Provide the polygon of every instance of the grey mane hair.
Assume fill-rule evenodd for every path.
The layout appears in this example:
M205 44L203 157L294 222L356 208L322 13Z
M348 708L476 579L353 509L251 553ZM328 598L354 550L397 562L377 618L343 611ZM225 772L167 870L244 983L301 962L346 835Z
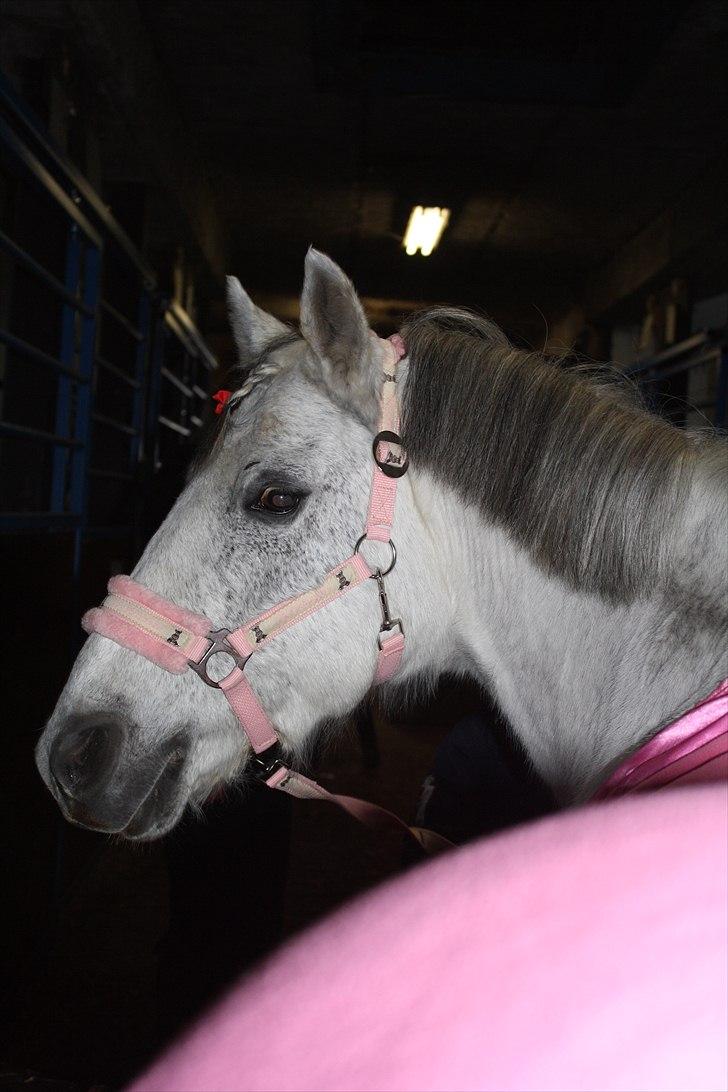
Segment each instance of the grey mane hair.
M465 310L437 307L412 316L402 330L410 362L403 394L403 438L412 462L427 468L504 529L546 569L581 590L598 593L614 601L628 601L651 590L664 575L702 441L647 412L625 385L514 347L495 323Z

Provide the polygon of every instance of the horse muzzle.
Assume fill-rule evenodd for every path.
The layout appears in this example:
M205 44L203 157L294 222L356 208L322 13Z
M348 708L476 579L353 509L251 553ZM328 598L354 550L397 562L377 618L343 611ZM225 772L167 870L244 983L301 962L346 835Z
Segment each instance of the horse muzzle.
M122 834L127 838L148 839L160 836L175 824L187 801L184 774L190 739L183 731L142 754L133 752L132 741L137 734L131 725L116 717L101 714L75 719L61 726L49 744L41 738L36 753L36 760L41 776L57 801L65 817L72 823L97 831Z

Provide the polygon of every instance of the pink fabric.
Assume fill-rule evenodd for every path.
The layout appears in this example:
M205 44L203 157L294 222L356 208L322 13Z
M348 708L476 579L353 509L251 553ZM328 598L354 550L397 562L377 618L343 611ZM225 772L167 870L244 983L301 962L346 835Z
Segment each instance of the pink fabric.
M116 575L109 580L108 588L110 592L136 600L174 622L183 626L199 636L206 636L212 627L210 620L184 608L172 603L125 575Z
M314 781L297 772L284 767L275 772L266 782L268 788L280 790L298 799L317 800L336 805L362 824L374 830L388 830L414 839L423 850L433 855L446 849L452 849L452 843L435 832L407 825L395 814L384 808L361 799L341 794L333 794Z
M366 528L366 537L375 541L387 542L390 538L394 515L397 490L397 479L387 477L376 465L373 471L373 483Z
M728 1007L726 788L713 785L642 795L568 812L449 853L370 893L284 947L258 971L237 986L133 1086L134 1092L301 1090L455 1090L623 1092L715 1092L726 1089L726 1026Z
M597 800L634 791L680 782L728 779L728 678L718 685L711 694L674 722L663 729L620 765L596 794Z
M374 682L378 684L389 680L397 671L400 665L405 645L404 633L399 632L383 640L377 659Z
M242 727L254 751L260 753L276 743L278 739L276 732L246 678L244 672L236 668L220 683L220 687Z
M389 542L394 517L397 487L397 479L386 476L375 463L366 522L366 537L381 542ZM398 401L394 382L389 390L390 380L385 379L381 403L379 431L399 432L399 416ZM392 335L385 344L389 349L389 360L383 364L384 373L395 374L398 362L405 354L404 342L399 335ZM388 445L384 444L379 447L384 447L388 449Z
M114 641L120 645L138 653L170 672L181 674L188 670L188 661L186 656L172 646L149 634L110 611L102 608L92 608L84 614L81 623L85 631L90 634L95 632Z
M354 554L329 572L317 588L279 602L252 620L230 633L229 640L235 649L245 655L251 651L257 651L287 629L331 603L350 590L357 587L373 574L360 554ZM283 625L278 625L263 637L257 640L250 636L259 625L265 631L263 624L284 608L297 603L300 604ZM345 571L349 581L342 587L337 587L327 591L326 586L334 577Z

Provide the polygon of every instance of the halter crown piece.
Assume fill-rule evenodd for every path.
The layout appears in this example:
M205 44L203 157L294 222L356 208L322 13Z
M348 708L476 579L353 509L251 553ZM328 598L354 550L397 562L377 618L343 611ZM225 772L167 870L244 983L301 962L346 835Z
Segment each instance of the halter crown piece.
M385 579L396 563L396 550L391 538L398 480L409 468L399 434L399 410L396 389L396 369L406 350L401 336L395 334L385 342L378 339L383 373L379 430L373 441L374 468L365 529L350 556L332 569L317 587L280 603L234 630L216 629L210 620L169 602L127 576L115 576L109 581L108 594L101 607L88 610L81 622L88 633L97 633L142 655L168 671L181 674L191 667L203 682L222 691L250 743L253 754L251 766L255 776L267 786L298 798L327 800L334 803L368 826L394 828L414 838L428 852L435 852L451 844L433 832L410 827L385 809L355 798L334 794L286 765L277 732L247 680L244 669L250 657L279 636L284 631L372 578L377 582L382 619L376 639L378 647L374 684L389 680L399 668L406 643L402 620L390 616ZM367 539L390 544L391 556L388 568L371 570L359 551ZM215 682L206 671L210 659L219 652L233 658L235 666L225 678ZM231 392L219 391L215 413L222 412Z

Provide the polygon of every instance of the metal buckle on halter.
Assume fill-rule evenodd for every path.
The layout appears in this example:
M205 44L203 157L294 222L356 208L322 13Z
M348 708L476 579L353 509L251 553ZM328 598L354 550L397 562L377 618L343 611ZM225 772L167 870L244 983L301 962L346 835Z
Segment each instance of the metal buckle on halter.
M397 551L394 543L390 538L387 541L382 543L382 545L388 545L391 553L391 558L388 567L384 570L378 569L369 577L376 580L378 572L382 578L386 576L391 572L395 565L397 560ZM369 540L366 531L357 541L354 548L354 554L359 555L362 544L366 541L378 541L376 540Z
M377 466L385 476L395 479L401 477L407 472L409 464L408 458L403 446L401 437L393 431L384 430L377 433L373 441L372 448L374 460ZM378 454L379 444L383 442L396 445L403 449L402 455L397 455L390 451L384 461L380 460Z
M208 675L207 664L214 655L222 653L232 658L237 668L243 670L252 653L244 657L239 654L228 641L230 630L225 629L208 632L206 639L210 641L210 646L197 662L189 660L189 667L210 687L220 689L220 682L213 679Z
M256 780L267 781L280 769L284 766L282 759L281 747L279 742L275 742L268 748L259 754L253 754L249 762L250 767Z
M378 636L378 644L381 651L383 640L383 634L389 634L393 629L398 628L403 637L404 635L404 629L403 624L400 618L392 618L390 614L389 607L388 598L384 581L384 573L379 568L372 574L377 583L380 606L382 614L382 623Z

